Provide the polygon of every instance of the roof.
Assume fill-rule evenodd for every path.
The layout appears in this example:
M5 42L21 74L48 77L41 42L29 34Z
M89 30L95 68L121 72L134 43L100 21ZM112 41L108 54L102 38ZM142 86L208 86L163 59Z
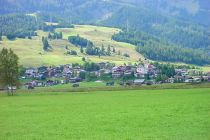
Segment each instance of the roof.
M137 79L133 81L135 82L133 83L142 83L146 80L144 79Z

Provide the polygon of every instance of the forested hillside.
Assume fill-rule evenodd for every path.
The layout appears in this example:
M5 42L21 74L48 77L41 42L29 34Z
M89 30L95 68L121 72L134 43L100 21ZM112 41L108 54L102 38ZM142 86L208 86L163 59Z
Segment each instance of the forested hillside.
M136 7L150 10L150 11L178 18L181 18L185 20L189 20L206 25L210 25L210 18L206 18L210 16L210 5L208 0L184 0L186 1L168 0L61 0L63 1L57 0L40 0L36 1L32 0L5 0L0 2L1 7L0 10L0 14L17 13L17 12L28 13L40 11L46 13L52 13L58 16L70 16L72 21L84 21L84 19L88 20L96 20L103 19L115 12L121 7L128 6ZM88 19L89 16L92 19ZM80 17L82 19L76 19Z
M120 11L115 14L110 18L104 22L105 25L114 26L120 27L125 29L126 30L138 31L142 31L146 33L168 41L174 43L179 46L193 48L207 48L209 44L210 46L209 31L205 29L208 27L201 26L197 24L191 22L187 22L172 18L160 15L161 14L154 13L144 10L136 8L122 8Z
M64 19L69 22L74 23L95 23L98 21L105 19L111 13L115 11L119 8L122 7L121 4L110 1L98 0L61 0L63 1L57 0L41 0L37 1L31 0L14 0L12 1L8 0L3 1L0 1L0 5L2 5L2 7L0 10L0 14L17 13L33 13L39 11L39 16L44 16L46 20L51 21L56 21L62 19Z
M138 52L142 54L147 58L154 60L164 61L177 62L185 62L185 63L201 65L210 63L210 58L208 52L205 51L201 49L183 48L167 42L140 32L122 32L118 34L116 34L111 38L114 40L121 42L125 42L130 43L137 46L136 49Z
M38 21L35 17L23 15L19 14L20 15L8 15L0 16L0 26L1 24L0 31L1 35L6 36L7 36L8 39L13 39L17 37L22 38L29 37L36 35L35 31L42 28L45 25L44 22Z
M73 26L64 22L61 22L57 25L47 25L44 21L44 20L39 17L38 17L35 15L14 14L13 14L8 14L10 15L6 15L0 16L0 26L1 24L0 31L1 35L6 37L11 40L17 38L15 37L22 38L28 37L29 39L33 36L35 36L37 35L35 31L39 30L48 31L52 31L57 28L69 28L73 27Z
M175 61L181 62L197 64L207 64L210 62L209 55L210 51L209 50L210 43L209 32L208 28L192 22L188 22L162 15L158 13L154 13L144 10L137 8L123 8L118 12L114 14L114 15L104 22L105 25L121 27L124 31L124 32L114 36L113 37L114 40L124 42L130 43L137 46L137 51L144 54L144 56L153 60L170 61L177 62Z
M172 17L184 19L186 21L192 21L198 23L200 23L206 25L210 25L210 18L206 18L209 17L210 17L210 7L209 0L117 0L117 1L131 4L137 7L142 7L140 8L148 9L151 11L162 14L163 15L171 16Z

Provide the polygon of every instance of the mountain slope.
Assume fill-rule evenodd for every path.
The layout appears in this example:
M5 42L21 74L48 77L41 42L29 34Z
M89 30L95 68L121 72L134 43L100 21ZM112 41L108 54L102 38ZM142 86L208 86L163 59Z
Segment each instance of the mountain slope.
M206 0L184 0L186 1L178 0L121 0L61 0L63 1L57 0L41 0L37 1L31 0L5 0L0 2L1 7L0 10L0 14L3 14L21 12L25 13L28 12L38 12L36 11L53 13L58 15L62 13L71 16L73 21L77 18L81 18L82 21L88 20L89 17L98 20L115 11L119 8L123 6L131 6L144 8L154 12L154 11L160 13L178 18L182 18L185 20L191 20L201 24L210 25L210 10L210 2Z
M166 16L162 16L161 14L142 9L130 7L126 8L123 8L114 14L108 19L102 22L106 25L110 26L114 26L123 28L127 30L136 31L142 31L161 40L165 40L168 42L170 42L179 46L191 48L206 48L210 45L209 32L210 31L206 30L206 27L190 22L188 22L173 18Z
M30 39L25 39L17 38L14 40L9 40L4 37L2 42L0 40L0 51L4 47L12 48L18 55L20 59L20 64L29 67L41 66L46 65L48 66L53 65L57 65L73 63L83 63L82 58L85 57L87 61L98 62L112 62L116 64L120 64L138 62L140 57L144 60L142 56L135 51L135 46L127 43L117 42L111 39L112 36L120 31L120 29L114 28L103 27L86 25L75 25L75 28L62 28L56 29L56 32L63 32L63 39L49 40L49 43L52 47L52 51L47 52L43 50L42 40L42 36L48 37L48 32L37 31L38 36L35 36ZM86 55L85 53L81 53L79 48L68 42L68 36L75 36L79 35L93 42L95 46L99 47L99 48L103 45L107 51L108 46L115 47L116 53L112 53L111 56L96 56ZM66 52L73 50L77 52L77 55L67 55ZM122 55L125 53L131 54L129 58ZM120 55L117 53L120 51ZM66 48L67 45L68 51Z
M173 47L172 51L180 48L189 52L200 52L199 55L205 52L205 56L210 54L210 20L209 16L210 3L205 0L186 0L184 1L178 0L109 0L41 0L37 1L31 0L5 0L0 2L3 8L0 8L0 14L17 13L22 13L26 14L35 12L38 17L48 22L58 22L63 21L68 24L72 23L77 24L90 24L108 26L121 28L123 31L132 32L132 34L140 34L143 36L135 39L140 40L145 39L142 44L150 44L150 42L155 42L154 46L158 46L153 49L147 47L145 52L153 53L156 57L154 58L159 58L160 54L157 54L156 48L158 47L161 53L165 46L168 48ZM139 44L133 44L139 46ZM183 62L187 62L184 59Z
M202 24L206 25L210 25L210 16L210 1L206 0L163 0L116 0L119 2L128 3L133 5L134 6L144 8L154 12L160 13L178 18L181 18L185 20L189 20Z

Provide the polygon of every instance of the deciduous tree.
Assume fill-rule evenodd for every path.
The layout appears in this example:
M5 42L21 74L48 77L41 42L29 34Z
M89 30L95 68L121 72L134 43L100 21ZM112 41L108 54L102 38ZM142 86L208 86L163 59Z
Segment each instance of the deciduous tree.
M18 87L19 85L19 71L18 60L18 56L10 49L3 48L0 53L0 83L3 87L7 87L8 91L8 95L13 95L13 87Z

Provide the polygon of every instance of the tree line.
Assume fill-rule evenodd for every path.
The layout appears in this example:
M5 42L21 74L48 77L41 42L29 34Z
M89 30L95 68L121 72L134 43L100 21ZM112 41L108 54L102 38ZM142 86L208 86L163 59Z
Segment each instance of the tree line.
M60 28L74 28L74 26L69 24L65 22L61 22L56 25L50 25L44 24L44 26L42 26L42 30L46 32L49 32L47 31L52 32L56 31L55 30L55 29Z
M102 56L109 56L113 53L116 53L115 47L108 46L106 49L103 44L101 47L97 47L93 44L94 43L90 41L77 35L78 36L71 36L68 38L69 42L78 47L80 47L80 51L81 53L85 53L89 55Z

